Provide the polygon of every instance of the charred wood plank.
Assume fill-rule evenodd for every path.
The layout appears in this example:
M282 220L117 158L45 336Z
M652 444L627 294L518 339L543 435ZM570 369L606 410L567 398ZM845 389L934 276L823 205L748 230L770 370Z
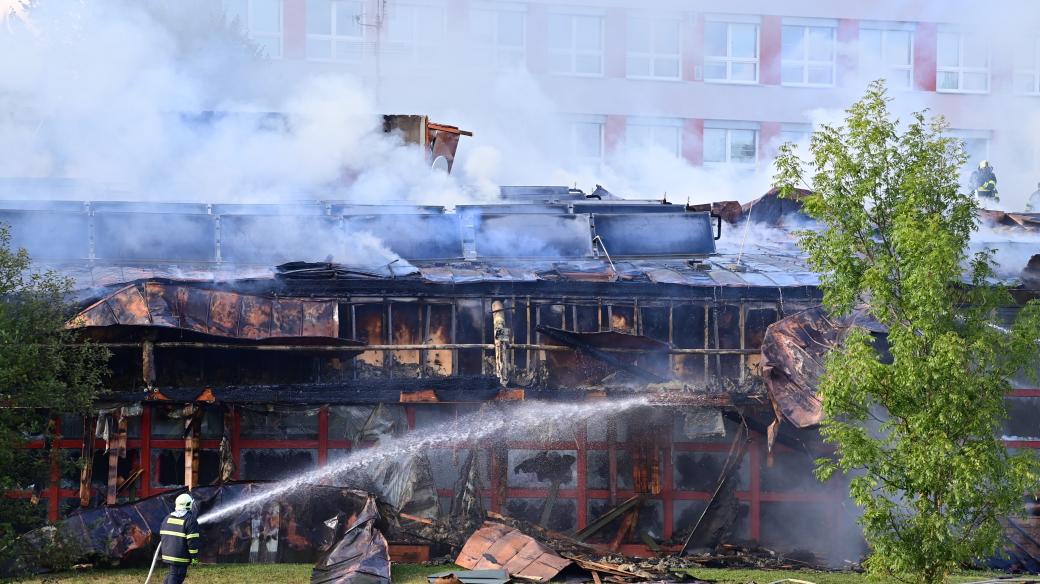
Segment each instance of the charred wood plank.
M645 497L642 495L637 495L632 497L605 513L585 528L575 533L573 538L579 541L584 541L599 531L635 506L639 505Z

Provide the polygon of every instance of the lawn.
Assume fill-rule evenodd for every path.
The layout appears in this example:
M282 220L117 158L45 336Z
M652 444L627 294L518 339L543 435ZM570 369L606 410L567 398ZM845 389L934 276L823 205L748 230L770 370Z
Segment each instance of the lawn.
M191 568L185 584L291 584L308 583L313 564L302 564L226 565L203 565ZM29 584L142 584L147 574L147 569L97 569L42 576L22 581ZM391 569L394 583L411 584L426 584L426 574L449 569L454 566L427 566L403 564L394 564ZM165 572L158 567L152 578L152 584L161 584Z
M185 584L240 584L244 582L258 584L293 584L309 582L311 564L286 564L240 565L206 565L193 568ZM698 578L724 584L746 584L753 582L764 584L787 578L794 578L818 584L868 584L867 578L861 574L842 572L827 572L714 569L696 569L689 572ZM25 580L26 584L142 584L148 570L140 569L120 569L116 570L88 570L44 576ZM427 566L404 564L394 564L392 576L395 584L425 584L427 574L450 569L455 566ZM982 573L957 575L950 581L954 583L964 583L982 580L995 575ZM161 584L164 572L158 569L152 580L153 584Z
M696 569L688 571L694 576L703 580L713 581L722 584L746 584L753 582L760 584L766 584L787 578L799 579L817 584L867 584L872 582L863 574L851 572L824 572L802 571L759 570L723 569ZM993 574L979 572L961 574L951 577L949 582L958 584L978 581L998 576Z

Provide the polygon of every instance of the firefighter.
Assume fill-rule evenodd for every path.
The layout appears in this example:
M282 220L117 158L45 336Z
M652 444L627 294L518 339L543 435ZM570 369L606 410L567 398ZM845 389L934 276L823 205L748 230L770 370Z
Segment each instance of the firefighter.
M981 201L990 202L998 202L997 189L997 180L993 168L986 159L979 163L978 168L971 174L971 181L975 194Z
M1040 182L1037 185L1037 190L1033 192L1027 202L1026 209L1026 213L1040 213Z
M175 510L165 518L160 531L161 539L161 554L163 561L169 565L169 571L163 584L182 584L186 577L189 565L194 565L198 563L199 539L199 531L193 508L193 499L189 494L185 493L178 496L175 501Z

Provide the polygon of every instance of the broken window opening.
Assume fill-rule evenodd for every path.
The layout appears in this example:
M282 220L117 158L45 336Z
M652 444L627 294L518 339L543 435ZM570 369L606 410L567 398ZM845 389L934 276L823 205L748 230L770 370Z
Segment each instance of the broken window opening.
M367 344L387 344L386 334L387 304L380 303L363 303L353 305L356 339ZM385 352L379 351L364 351L355 359L358 369L358 376L363 378L382 377L388 376L385 370Z
M241 479L246 480L278 480L302 474L314 469L317 462L317 450L312 449L267 448L263 449L242 449L241 453L242 461Z
M679 348L703 349L708 347L707 342L707 310L705 304L686 304L673 307L672 326L673 343ZM672 359L673 370L677 378L686 381L705 383L707 355L685 354L687 355L674 355Z
M186 424L188 420L184 406L167 406L153 405L145 407L151 407L151 437L180 439L186 437ZM206 439L218 439L224 435L224 417L222 409L218 407L203 407L201 412L200 437ZM136 418L130 418L131 424L128 425L128 436L132 436L129 430Z
M484 312L485 314L483 299L458 299L456 306L456 342L460 344L483 344L485 331ZM481 375L484 371L484 353L482 349L458 349L458 367L460 375ZM491 326L489 318L486 326Z
M393 302L388 305L388 319L391 324L391 344L404 345L414 345L423 343L423 311L418 303ZM390 356L391 370L391 377L417 378L421 376L420 365L420 350L401 350L392 352Z
M318 439L318 408L312 407L299 407L279 406L279 409L263 409L252 407L241 407L241 438L246 439L280 439L285 440Z
M179 488L185 484L185 451L181 449L151 449L151 464L152 468L151 487L156 488ZM220 451L213 449L201 449L195 452L199 459L198 476L199 485L207 485L214 484L219 480L220 462Z

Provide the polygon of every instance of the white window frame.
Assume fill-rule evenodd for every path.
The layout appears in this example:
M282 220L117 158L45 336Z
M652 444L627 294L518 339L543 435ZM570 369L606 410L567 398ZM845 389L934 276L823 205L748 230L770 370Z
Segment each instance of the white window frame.
M666 128L675 130L675 140L674 149L664 147L679 159L682 155L683 143L683 120L678 118L636 117L630 117L626 119L625 146L630 149L648 146L647 142L637 141L631 136L630 131L634 128L641 128L649 130L652 135L657 129ZM661 147L661 145L652 137L648 145Z
M1032 46L1027 45L1027 49L1032 51L1033 55L1033 64L1031 69L1020 68L1016 66L1014 73L1015 78L1014 85L1017 94L1022 95L1036 96L1040 94L1040 36L1030 38L1027 42ZM1031 77L1030 89L1026 91L1022 91L1018 90L1018 77L1025 75Z
M549 72L554 75L585 77L603 77L605 72L605 21L604 14L599 11L584 11L576 9L565 11L554 11L549 13L549 18L570 18L571 40L569 48L553 48L551 38L548 45L549 58ZM577 48L577 18L596 18L599 22L600 43L597 51ZM575 69L578 55L596 56L599 63L599 71L595 73L579 72ZM569 66L568 70L553 70L553 54L568 56Z
M260 0L240 0L243 4L245 8L245 14L235 14L234 17L240 17L239 24L241 30L252 40L264 39L276 40L277 54L267 54L267 56L273 59L281 59L284 54L284 0L276 0L278 7L278 31L276 32L254 30L251 25L255 3Z
M626 77L630 79L678 81L682 80L683 54L683 40L682 29L683 19L679 17L630 16L626 22L626 28L633 21L642 21L650 23L650 42L649 51L634 51L630 44L626 49ZM655 40L660 33L658 27L665 24L676 27L678 44L676 53L658 53L655 48ZM677 65L675 75L664 75L656 74L654 70L654 64L656 60L661 58L674 59ZM629 60L633 57L640 57L648 59L651 71L649 75L633 74L629 65Z
M813 130L813 125L808 123L783 123L780 127L780 131L776 144L779 145L787 142L800 143L803 139L807 141L811 138Z
M881 35L881 66L883 70L875 73L883 73L887 79L892 79L891 75L893 71L907 72L908 85L897 89L914 89L914 71L915 27L913 23L883 22L863 21L860 25L861 31L865 30L878 31ZM909 41L908 51L909 61L907 65L894 65L890 63L888 58L890 51L890 33L908 33ZM860 63L864 62L862 48Z
M365 15L365 0L329 0L330 18L330 34L319 34L306 31L306 41L316 40L329 42L330 46L329 57L315 57L306 52L307 60L323 62L357 62L361 60L365 37L364 19ZM359 7L358 15L360 36L353 36L341 34L337 29L338 23L338 11L348 5L352 7ZM341 42L357 43L357 52L351 54L348 59L338 55L338 47ZM313 7L308 3L307 11Z
M826 19L784 18L782 22L781 36L785 27L802 28L802 54L800 59L786 59L781 49L781 84L785 86L802 87L835 87L837 83L837 21ZM809 46L808 42L810 30L820 28L830 29L831 57L830 61L813 60L809 58ZM809 67L814 66L825 66L829 66L831 70L831 83L809 83ZM785 66L798 65L802 72L801 81L783 81L783 70Z
M984 94L990 93L992 82L992 52L988 42L984 40L986 53L986 64L984 68L963 66L965 38L970 34L961 30L941 28L938 32L938 36L947 35L956 35L958 44L958 66L942 66L939 62L939 57L937 53L936 64L936 93ZM965 73L984 73L986 78L986 88L982 90L964 90L964 77ZM956 73L958 80L958 85L957 89L941 88L940 79L943 73Z
M709 161L706 157L706 148L702 147L702 152L705 156L703 164L707 167L719 167L739 169L753 169L757 167L761 154L761 130L759 124L751 122L721 121L707 120L704 127L705 137L708 131L726 131L724 148L725 161ZM749 130L754 132L754 143L755 153L752 162L732 161L732 134L733 130Z
M705 83L724 83L753 85L760 83L761 37L761 19L736 16L721 16L708 15L706 19L706 24L721 24L726 25L726 56L714 56L708 55L706 45L704 51L705 63L725 64L726 74L725 78L719 79L713 78L709 79L705 70L704 79ZM732 38L732 25L755 25L755 58L733 57ZM734 80L732 74L732 66L734 64L753 64L755 72L754 81Z
M578 162L596 164L600 164L604 160L606 153L605 131L606 123L606 117L597 115L572 115L566 117L569 136L568 148L571 159ZM598 145L599 155L594 157L584 156L578 152L579 137L578 128L579 125L594 125L598 126L599 141Z
M430 62L434 56L442 50L447 28L447 14L443 5L418 1L416 2L390 2L387 7L387 34L384 38L380 50L388 59L396 60L400 63ZM404 8L408 11L410 36L406 39L397 39L391 37L398 32L392 28L392 24ZM437 13L436 22L421 21L422 9L434 9ZM435 30L434 38L428 39L417 34L420 29L431 29Z
M474 43L474 49L481 51L494 51L493 61L495 69L513 71L526 69L527 49L527 22L526 5L514 3L479 3L473 5L471 9L472 13L490 15L494 19L493 38L490 44L480 43ZM521 28L521 38L519 46L505 45L501 44L501 33L498 18L502 13L514 14L519 17ZM502 57L508 53L520 53L515 66L510 59Z

